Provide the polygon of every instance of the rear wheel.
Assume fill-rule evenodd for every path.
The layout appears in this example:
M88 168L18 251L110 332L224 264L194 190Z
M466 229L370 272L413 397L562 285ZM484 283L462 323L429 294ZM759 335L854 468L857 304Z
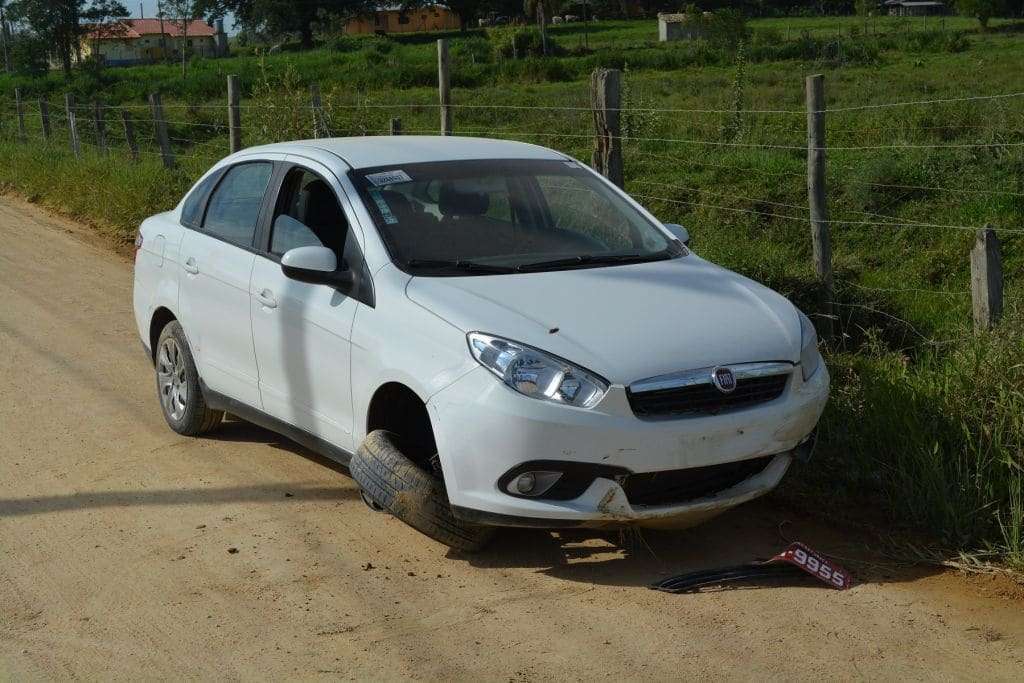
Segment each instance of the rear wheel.
M418 466L401 452L398 439L394 433L383 430L376 430L368 435L350 462L350 472L362 489L364 496L405 523L431 538L459 551L474 552L484 547L493 534L493 529L469 524L454 517L442 479Z
M165 326L161 333L157 344L155 361L158 396L165 420L172 430L182 435L197 436L211 431L219 425L223 418L223 411L209 409L202 394L197 370L189 347L180 324L175 320Z

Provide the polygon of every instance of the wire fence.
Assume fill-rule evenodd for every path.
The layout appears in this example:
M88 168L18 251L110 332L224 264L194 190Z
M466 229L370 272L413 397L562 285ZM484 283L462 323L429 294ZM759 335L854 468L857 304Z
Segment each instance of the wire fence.
M585 160L602 145L617 151L624 169L621 185L657 213L702 222L732 216L755 236L774 226L849 231L883 240L907 230L926 237L947 231L976 233L979 245L985 230L1017 245L1024 225L1024 91L828 107L808 105L805 109L731 106L694 107L652 106L650 96L596 103L582 89L575 101L558 103L460 102L458 93L432 101L412 92L408 101L382 102L335 93L314 98L299 90L242 101L235 107L217 103L117 104L26 101L16 95L14 106L0 110L0 138L39 146L54 154L107 159L121 163L128 158L184 169L192 178L228 154L233 137L251 145L302 138L353 135L439 135L439 118L453 121L451 134L525 141L543 145ZM997 321L1002 308L1001 262L976 264L971 257L972 287L937 286L933 283L900 283L908 286L874 286L850 273L851 258L840 256L840 276L818 270L829 296L826 316L840 317L841 294L946 300L946 305L970 305L976 325L989 326ZM857 126L857 118L907 110L927 110L931 116L922 126L895 119L892 125ZM955 168L997 167L1006 186L976 185L972 176ZM827 132L840 144L809 143L810 124L826 116L839 122ZM809 180L814 178L810 158L821 157L821 197L830 211L815 214ZM978 267L1000 270L999 292L993 294L978 285ZM958 108L947 125L933 120L951 106L974 108L969 114ZM921 214L942 209L942 216ZM993 117L991 107L1003 108Z

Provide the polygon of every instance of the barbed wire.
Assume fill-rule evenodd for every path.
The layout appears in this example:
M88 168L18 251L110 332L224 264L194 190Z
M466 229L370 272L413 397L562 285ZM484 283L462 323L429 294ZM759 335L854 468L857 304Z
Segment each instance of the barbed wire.
M847 280L839 278L834 278L835 283L853 287L861 290L874 292L897 293L919 293L956 298L970 295L970 290L941 290L922 288L900 288L878 287L867 286Z
M979 226L929 223L902 219L895 217L885 217L893 220L886 221L860 221L831 219L824 221L814 221L806 217L780 214L736 207L730 207L677 199L673 199L657 196L641 194L636 194L632 196L646 199L676 204L682 204L763 216L806 223L819 222L834 225L859 226L872 226L949 229L972 231L978 230ZM1019 229L995 227L996 232L1015 233L1024 233L1024 229Z
M829 113L857 111L905 106L926 105L970 101L983 101L1013 98L1024 96L1024 92L1015 92L1013 93L969 96L926 100L917 100L852 106L827 108L814 113Z

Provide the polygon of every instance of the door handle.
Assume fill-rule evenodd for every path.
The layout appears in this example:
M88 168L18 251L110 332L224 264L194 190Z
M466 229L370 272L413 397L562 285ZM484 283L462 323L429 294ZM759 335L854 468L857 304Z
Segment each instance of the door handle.
M183 264L183 267L185 271L191 274L199 274L199 269L195 259L193 257L189 257Z
M256 296L257 300L264 306L268 308L276 308L278 304L277 300L272 292L268 289L264 289L257 293Z

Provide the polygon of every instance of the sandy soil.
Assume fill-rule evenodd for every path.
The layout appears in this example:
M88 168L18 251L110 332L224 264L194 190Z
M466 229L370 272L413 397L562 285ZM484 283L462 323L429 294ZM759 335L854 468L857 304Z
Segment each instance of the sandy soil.
M0 678L247 678L664 679L705 675L734 679L795 678L1017 679L1024 677L1024 608L1002 582L873 563L862 541L765 502L748 505L698 529L620 540L615 534L508 531L482 556L459 558L387 516L366 509L345 471L266 431L235 421L214 437L195 441L172 434L160 417L151 369L137 339L130 309L131 263L89 237L88 231L10 199L0 202ZM646 589L649 582L684 570L739 563L784 547L778 528L786 520L786 534L849 559L860 584L843 593L808 584L670 596Z

